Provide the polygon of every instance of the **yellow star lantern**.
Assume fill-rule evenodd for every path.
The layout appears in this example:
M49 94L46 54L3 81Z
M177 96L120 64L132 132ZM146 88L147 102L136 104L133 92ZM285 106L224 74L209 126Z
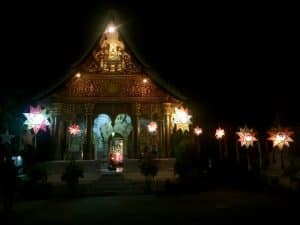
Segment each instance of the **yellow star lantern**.
M273 147L277 147L279 150L283 150L284 146L289 147L289 143L295 141L290 137L295 133L287 129L283 129L279 128L277 129L271 129L268 133L270 137L267 139L273 142Z
M176 106L175 110L175 114L174 112L173 117L174 124L176 124L176 129L179 130L181 129L183 131L189 131L189 126L191 123L191 118L192 116L188 114L188 109L184 109L183 107L177 108Z
M216 129L216 131L215 135L218 140L222 139L223 137L224 135L225 137L225 130L221 128L217 128L219 129Z
M253 146L254 141L257 141L257 138L255 136L255 131L254 133L253 129L249 129L246 127L244 128L240 128L240 131L238 132L236 132L239 137L238 141L241 143L241 146L246 146L244 147L249 148L251 146Z

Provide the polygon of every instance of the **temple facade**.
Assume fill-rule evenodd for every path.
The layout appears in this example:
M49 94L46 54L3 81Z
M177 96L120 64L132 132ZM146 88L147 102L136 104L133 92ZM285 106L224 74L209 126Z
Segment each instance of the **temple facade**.
M100 160L106 161L111 159L122 161L127 158L138 158L146 151L153 151L159 159L171 157L170 139L174 126L174 122L172 118L175 108L179 108L183 103L184 97L180 94L140 59L134 50L127 45L126 39L121 33L113 22L108 22L93 47L70 71L59 84L49 90L38 100L39 104L50 109L51 119L51 134L54 138L56 143L55 159L60 160L71 157L75 159Z

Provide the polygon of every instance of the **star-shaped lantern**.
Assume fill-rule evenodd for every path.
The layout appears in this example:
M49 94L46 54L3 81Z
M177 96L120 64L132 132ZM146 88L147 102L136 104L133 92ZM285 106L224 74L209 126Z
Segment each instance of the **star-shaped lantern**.
M157 131L157 127L158 127L156 122L155 121L151 121L147 126L149 132L151 133L155 133Z
M201 128L198 126L194 128L194 135L195 133L198 137L201 133L202 134L203 131L202 128Z
M0 135L1 137L1 143L3 144L8 143L6 144L11 144L11 139L15 137L15 135L13 135L9 134L8 130L6 130L6 132Z
M23 113L27 120L23 123L28 126L27 127L29 130L32 129L36 135L40 129L46 132L46 127L49 126L50 126L50 124L48 120L50 115L46 114L46 109L40 109L42 108L38 105L37 107L30 106L30 112L28 113Z
M289 143L295 141L290 137L295 133L292 131L287 130L289 129L283 129L279 128L277 129L272 129L268 132L269 136L268 140L271 140L273 143L273 147L278 147L280 151L281 150L285 147L283 146L285 146L289 147Z
M244 147L249 148L251 146L253 146L254 141L257 141L257 138L255 136L255 131L254 133L253 129L249 129L246 127L244 128L240 128L240 131L238 132L236 132L239 137L238 141L241 143L241 146L246 146Z
M215 135L218 140L219 140L223 138L224 135L225 137L225 130L221 128L217 128L219 129L216 129Z
M68 129L70 134L73 135L78 135L80 132L80 126L75 124L71 125L68 127Z
M191 118L192 116L188 114L188 109L184 109L183 107L179 108L176 107L175 109L175 113L173 115L173 120L176 125L177 130L183 129L181 130L184 131L189 131L189 126L191 123Z

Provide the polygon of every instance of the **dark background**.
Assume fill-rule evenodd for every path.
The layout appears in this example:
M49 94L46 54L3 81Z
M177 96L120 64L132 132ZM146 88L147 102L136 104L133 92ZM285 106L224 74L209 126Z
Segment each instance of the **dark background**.
M163 78L174 85L198 105L198 118L204 125L210 121L217 123L227 122L242 126L246 124L260 128L266 128L279 121L283 125L299 125L298 74L299 54L297 40L299 40L297 31L299 27L296 22L295 6L256 3L206 4L195 1L100 1L87 1L66 3L51 1L31 2L12 2L1 5L1 53L2 57L1 86L1 99L5 100L10 96L33 96L54 83L68 70L69 66L81 56L99 34L99 27L109 11L114 9L122 23L122 26L141 55L160 73Z

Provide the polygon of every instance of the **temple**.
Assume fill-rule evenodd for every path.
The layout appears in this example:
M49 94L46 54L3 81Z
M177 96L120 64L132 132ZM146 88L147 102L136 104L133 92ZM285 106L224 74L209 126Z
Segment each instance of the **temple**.
M112 20L107 22L102 33L92 48L71 68L62 81L38 97L38 103L44 107L50 109L51 117L51 133L56 142L55 159L60 160L67 158L108 161L112 159L119 161L128 158L137 158L146 151L153 151L158 158L167 158L172 156L170 145L170 140L174 127L174 120L172 116L182 105L185 98L176 90L141 60L137 53L129 46L125 37L118 28L118 24Z

